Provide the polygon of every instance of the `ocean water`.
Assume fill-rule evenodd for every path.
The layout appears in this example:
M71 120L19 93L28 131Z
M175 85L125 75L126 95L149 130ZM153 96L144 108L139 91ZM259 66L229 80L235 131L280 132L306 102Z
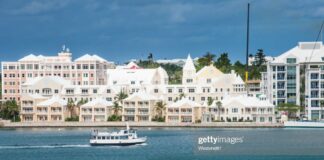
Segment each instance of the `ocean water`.
M0 129L0 160L33 160L37 159L42 160L84 160L88 159L95 160L169 160L177 159L184 160L203 160L207 159L234 160L254 160L258 159L267 160L280 160L284 159L295 160L309 160L313 159L324 160L324 129L229 129L197 128L138 128L138 135L148 137L147 143L133 146L99 146L93 147L88 144L91 128L22 128L20 129ZM221 148L220 150L204 151L199 150L199 140L208 136L217 137L233 138L238 137L242 138L242 142L236 143L227 143L207 144L210 146ZM115 128L97 128L100 130L112 130Z

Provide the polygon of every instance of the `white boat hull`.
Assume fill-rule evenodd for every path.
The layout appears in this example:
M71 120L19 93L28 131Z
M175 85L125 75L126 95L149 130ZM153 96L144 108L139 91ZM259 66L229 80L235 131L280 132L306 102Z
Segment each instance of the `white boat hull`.
M293 128L324 128L324 123L322 122L314 122L300 121L302 122L294 121L286 121L288 122L284 122L284 126L286 127Z
M130 145L141 144L146 142L146 137L142 137L142 138L131 139L127 139L111 140L104 140L90 139L90 145L94 145L92 146L99 145Z

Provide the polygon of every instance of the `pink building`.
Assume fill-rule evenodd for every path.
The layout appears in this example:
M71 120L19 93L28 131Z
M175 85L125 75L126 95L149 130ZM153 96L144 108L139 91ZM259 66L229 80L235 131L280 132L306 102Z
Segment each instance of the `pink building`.
M47 76L59 76L72 81L73 84L78 85L105 85L107 81L106 69L114 68L114 64L96 55L91 55L87 54L80 57L72 61L72 53L67 49L63 48L63 50L56 56L48 56L38 55L38 56L31 54L22 58L16 62L1 62L2 86L2 100L15 100L20 101L20 87L27 79L31 78Z

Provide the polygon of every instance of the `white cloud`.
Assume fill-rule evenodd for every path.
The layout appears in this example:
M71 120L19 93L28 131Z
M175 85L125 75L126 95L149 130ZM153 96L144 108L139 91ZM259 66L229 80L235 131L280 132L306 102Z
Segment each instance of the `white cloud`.
M45 0L43 1L33 1L26 4L19 8L11 10L10 12L13 14L37 14L46 12L50 11L57 10L61 9L67 6L70 2L69 0Z

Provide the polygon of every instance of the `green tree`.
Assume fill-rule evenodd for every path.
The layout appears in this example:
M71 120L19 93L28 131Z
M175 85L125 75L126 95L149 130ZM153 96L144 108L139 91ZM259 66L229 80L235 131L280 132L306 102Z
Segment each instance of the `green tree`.
M241 61L236 61L233 65L233 70L235 70L235 72L241 76L243 78L245 78L245 65L240 62Z
M179 98L180 100L186 96L184 93L180 93L179 96Z
M293 119L297 119L297 117L296 113L301 110L301 107L295 104L289 103L282 103L278 105L277 110L280 111L284 111L288 112L288 118Z
M166 104L162 101L158 101L160 102L156 102L155 107L156 108L154 108L157 114L155 120L160 121L164 121L163 112L165 111L166 107L165 108Z
M211 106L214 100L210 97L208 97L207 101L207 105L210 106Z
M153 53L149 53L148 57L147 58L149 62L153 62Z
M128 95L122 91L120 91L117 95L116 97L118 102L120 102L122 105L122 101L128 97Z
M2 119L10 120L14 122L20 121L19 114L20 107L15 100L10 100L8 101L7 101L2 104L1 103L0 116Z
M222 102L221 101L217 101L216 103L217 109L218 113L217 111L218 115L218 121L220 121L221 117L220 119L220 115L222 107Z
M198 64L199 68L201 68L205 66L209 66L209 65L214 63L214 58L217 57L213 54L209 52L208 52L204 55L202 55L204 56L198 59Z
M114 115L118 115L117 116L119 115L119 111L123 110L122 109L122 105L121 107L119 104L120 103L115 101L113 104L113 109Z
M254 62L257 67L259 67L265 64L266 62L266 58L265 60L266 55L264 54L263 49L258 49L258 50L254 57L255 58Z
M231 70L231 65L232 67L230 60L228 56L228 53L222 53L219 58L218 58L214 64L219 70L225 73L229 73Z
M72 118L74 116L75 104L73 100L71 99L69 99L67 104L67 108L69 112L69 117Z

